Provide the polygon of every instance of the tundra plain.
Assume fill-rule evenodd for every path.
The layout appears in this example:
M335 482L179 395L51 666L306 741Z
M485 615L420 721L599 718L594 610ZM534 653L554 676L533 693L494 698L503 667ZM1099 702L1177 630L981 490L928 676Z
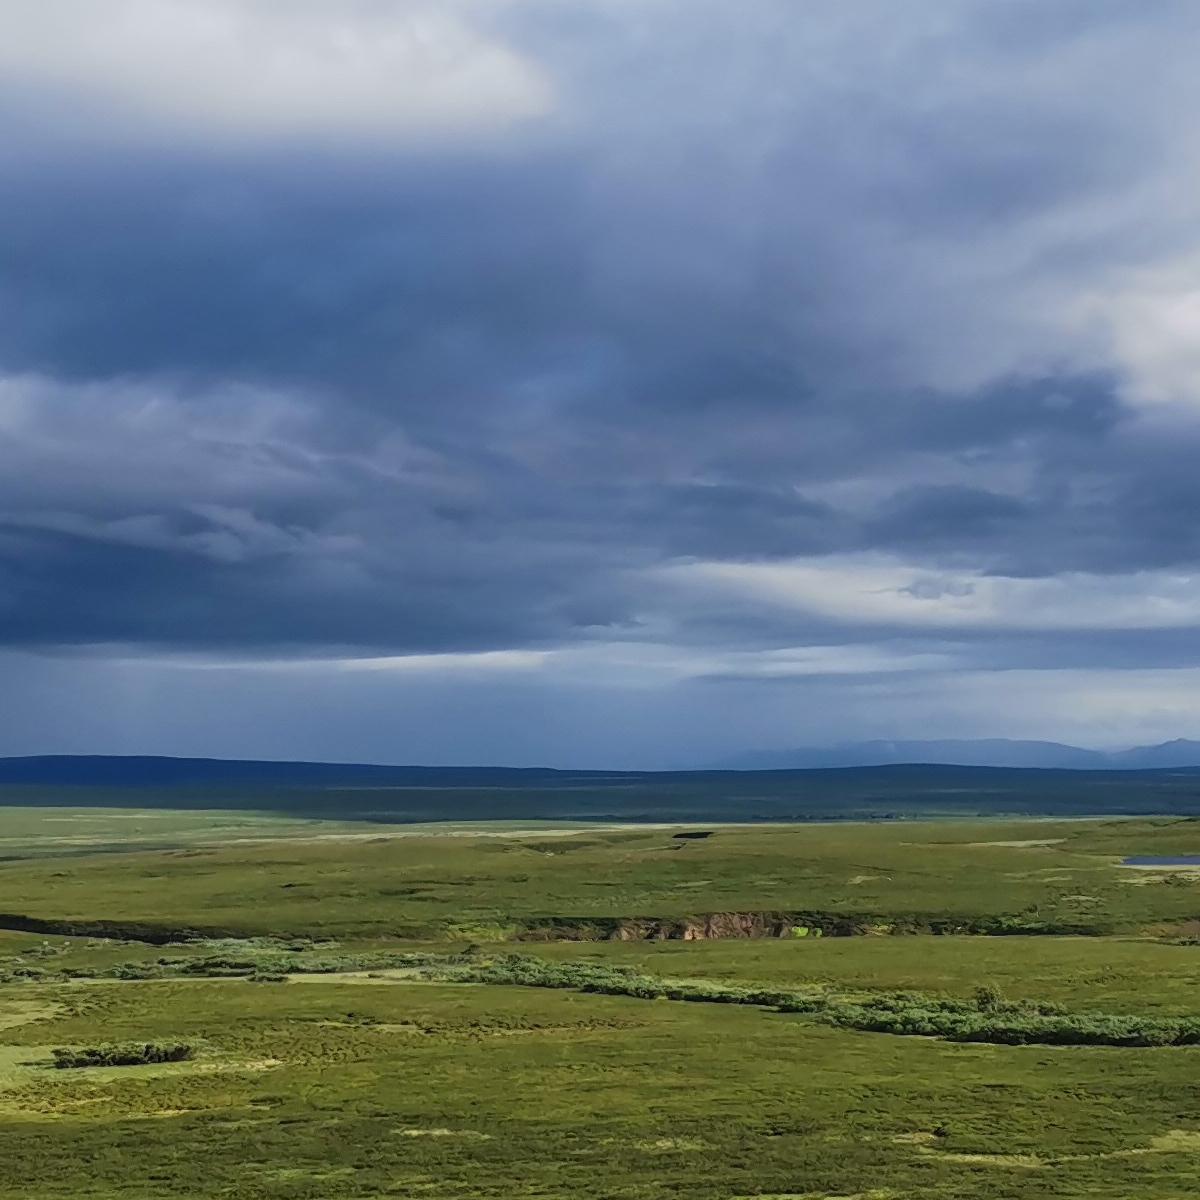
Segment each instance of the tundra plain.
M1200 821L1184 817L1032 821L960 820L771 825L423 827L319 821L260 812L0 807L0 1078L0 1196L36 1200L186 1197L300 1200L541 1197L857 1200L1092 1197L1180 1200L1200 1188L1200 883L1194 871L1125 869L1124 857L1200 852ZM99 1062L132 1047L148 1061Z

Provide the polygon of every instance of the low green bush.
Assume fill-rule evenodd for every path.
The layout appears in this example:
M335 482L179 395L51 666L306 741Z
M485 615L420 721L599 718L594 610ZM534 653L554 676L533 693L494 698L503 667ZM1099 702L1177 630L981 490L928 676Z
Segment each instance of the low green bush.
M69 1069L139 1065L185 1061L194 1057L194 1048L188 1043L123 1043L81 1048L56 1048L52 1050L53 1066L58 1069Z
M704 981L665 980L618 967L580 963L556 963L509 954L483 965L458 968L443 975L471 982L570 989L584 992L690 1002L752 1005L812 1016L821 1022L843 1028L905 1036L937 1037L952 1041L1018 1045L1186 1046L1200 1044L1200 1018L1178 1018L1092 1013L1068 1013L1053 1005L1006 1001L995 986L981 985L971 1001L907 992L882 992L865 997L847 997L816 989L808 991L778 991Z

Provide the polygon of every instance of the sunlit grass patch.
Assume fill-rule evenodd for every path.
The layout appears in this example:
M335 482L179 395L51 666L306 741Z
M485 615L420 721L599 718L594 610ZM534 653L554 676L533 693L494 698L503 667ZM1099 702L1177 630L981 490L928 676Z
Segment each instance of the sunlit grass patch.
M399 1135L408 1138L456 1138L485 1141L492 1139L492 1135L469 1129L453 1129L441 1127L429 1128L404 1128L397 1131Z
M44 998L26 997L0 992L0 1031L7 1030L41 1021L51 1020L66 1011L66 1007L62 1003Z

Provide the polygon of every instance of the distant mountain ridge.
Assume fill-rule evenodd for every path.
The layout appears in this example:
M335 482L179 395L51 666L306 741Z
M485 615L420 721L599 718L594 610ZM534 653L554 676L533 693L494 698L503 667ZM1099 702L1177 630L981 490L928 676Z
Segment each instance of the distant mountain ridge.
M547 768L448 767L300 761L250 760L159 756L47 755L0 758L0 784L99 787L189 787L232 784L271 787L370 787L439 785L468 787L493 780L498 775L510 776L515 782L564 774Z
M0 759L0 807L94 807L185 810L221 809L286 813L306 819L418 822L472 821L692 822L893 819L952 816L1072 816L1174 814L1200 818L1200 765L1189 744L1124 752L1122 767L1094 767L1071 755L1072 770L1057 765L1072 748L1033 743L1021 749L1019 766L894 761L898 755L967 757L963 743L886 743L856 752L892 760L884 764L846 765L847 749L819 752L832 767L755 761L760 770L620 771L428 766L116 756L51 756ZM983 744L974 753L992 758L1008 752L1002 743Z
M1051 769L1103 772L1200 768L1200 741L1184 739L1108 753L1055 742L1001 739L944 739L936 740L878 740L832 746L745 754L704 768L672 771L628 771L474 766L465 767L143 756L59 755L0 757L0 786L111 788L190 788L223 787L346 789L450 787L454 788L559 786L572 779L589 784L606 780L677 780L729 771L805 771L923 765L946 767Z
M728 770L780 770L919 764L1091 770L1123 770L1162 769L1200 766L1200 740L1181 739L1114 752L1091 750L1057 742L992 738L988 739L878 740L819 747L742 754L718 765Z

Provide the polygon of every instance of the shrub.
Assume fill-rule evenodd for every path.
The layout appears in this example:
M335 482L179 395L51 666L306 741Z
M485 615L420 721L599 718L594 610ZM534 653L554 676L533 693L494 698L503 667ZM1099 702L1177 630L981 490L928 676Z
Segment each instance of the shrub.
M977 1008L982 1012L994 1012L1004 1007L1005 1003L1003 996L998 986L993 983L987 983L976 988L974 992L974 998Z
M510 954L483 965L460 968L450 977L482 983L571 989L594 993L705 1003L746 1004L771 1007L782 1012L808 1014L821 1022L843 1028L905 1036L939 1037L951 1041L1019 1045L1179 1046L1200 1044L1200 1018L1168 1018L1090 1013L1068 1014L1051 1005L1006 1002L994 984L979 987L972 1001L908 992L881 992L866 998L849 998L819 991L772 991L706 981L667 981L621 968L585 963L551 963Z
M53 1065L56 1069L69 1069L151 1064L184 1061L194 1057L194 1048L186 1043L125 1043L82 1048L56 1048L52 1051Z

